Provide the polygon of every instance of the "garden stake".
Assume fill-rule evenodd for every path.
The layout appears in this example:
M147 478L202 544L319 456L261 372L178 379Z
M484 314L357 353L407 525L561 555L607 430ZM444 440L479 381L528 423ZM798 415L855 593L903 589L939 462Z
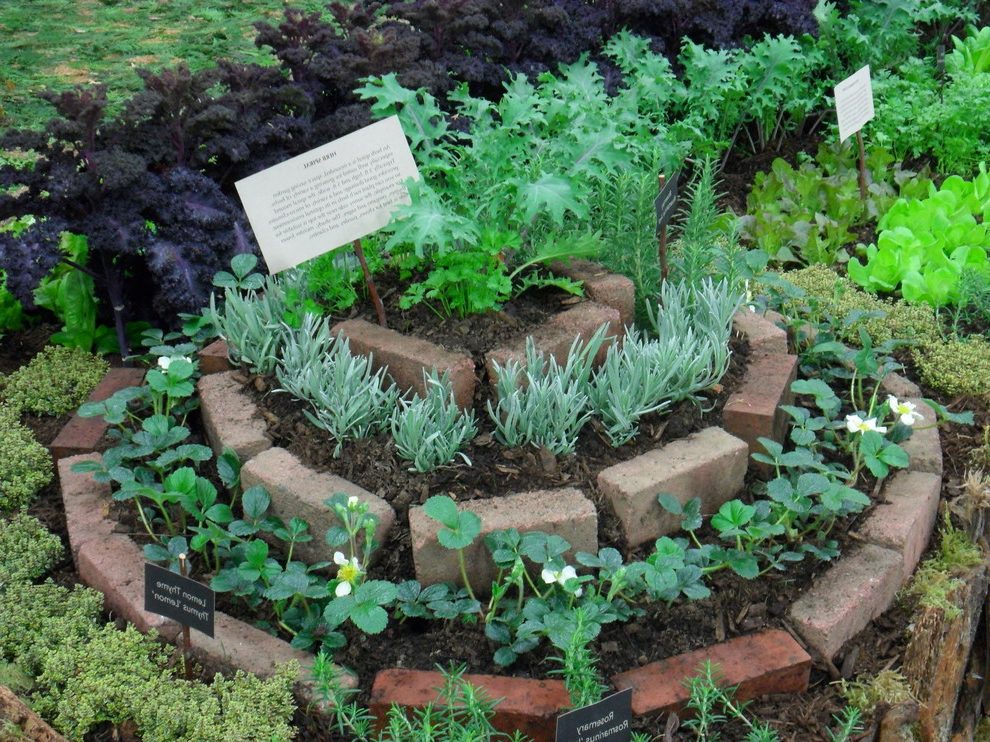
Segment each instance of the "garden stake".
M660 227L659 244L659 260L661 271L661 280L666 281L668 276L669 270L667 259L667 225L665 221ZM662 191L666 181L666 177L662 173L658 175L658 181L659 191Z
M184 673L189 680L191 673L191 663L188 661L191 654L191 633L188 625L183 624L182 630L183 638L183 659ZM180 567L180 574L184 577L188 577L187 570L186 554L182 553L178 556Z
M360 238L352 243L362 269L368 289L377 313L379 323L381 327L387 328L385 310L364 255Z
M864 202L867 198L866 170L865 159L865 153L864 144L861 131L857 131L856 134L859 156L859 186L861 198Z

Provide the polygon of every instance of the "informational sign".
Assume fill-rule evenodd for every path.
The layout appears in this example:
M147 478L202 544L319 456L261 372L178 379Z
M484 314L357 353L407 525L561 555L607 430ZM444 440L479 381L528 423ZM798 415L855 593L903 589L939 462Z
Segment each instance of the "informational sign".
M667 225L673 215L678 197L678 181L679 173L675 172L671 177L667 178L661 188L655 201L655 207L658 230Z
M407 178L420 178L415 163L397 116L393 116L236 182L237 190L270 272L275 273L354 241L387 225L395 208L410 201L404 184Z
M857 133L869 121L874 117L874 106L869 65L866 65L856 72L835 86L834 93L837 115L840 141L845 141L848 137Z
M174 620L185 626L198 630L210 637L214 637L215 595L213 590L191 579L154 564L145 563L145 610Z
M630 727L632 715L631 705L633 689L629 688L618 692L594 704L568 712L558 717L556 731L556 742L629 742L631 735Z

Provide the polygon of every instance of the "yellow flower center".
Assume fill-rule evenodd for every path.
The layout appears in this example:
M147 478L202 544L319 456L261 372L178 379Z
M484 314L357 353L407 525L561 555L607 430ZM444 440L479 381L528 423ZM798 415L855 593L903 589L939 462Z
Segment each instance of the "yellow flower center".
M338 578L343 581L353 584L357 580L361 573L360 568L349 561L348 563L341 565L338 572Z

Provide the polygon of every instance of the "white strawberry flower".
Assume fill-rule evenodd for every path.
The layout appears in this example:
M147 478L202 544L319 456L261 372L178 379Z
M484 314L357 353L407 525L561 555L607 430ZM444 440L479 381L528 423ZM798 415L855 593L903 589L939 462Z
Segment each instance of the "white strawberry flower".
M338 567L338 572L337 577L339 581L335 589L335 596L342 597L350 594L353 588L359 581L363 574L359 560L355 557L347 558L342 552L338 551L333 554L333 561Z
M192 359L188 356L171 356L173 357L160 356L157 361L158 365L163 371L167 371L173 361L180 360L191 363Z
M892 414L898 417L901 423L907 426L912 426L923 419L923 415L916 411L916 405L908 401L901 402L893 395L889 395L887 401Z
M347 504L347 508L350 510L355 510L360 503L360 499L356 495L352 495L348 497Z
M548 584L556 583L562 586L568 581L577 577L576 569L573 566L567 565L560 570L554 570L545 567L542 571L541 576L544 582ZM579 587L574 594L579 597L582 593L583 589Z
M854 433L878 432L882 434L887 432L887 427L877 425L877 417L865 419L856 414L850 414L846 416L846 425L849 432Z

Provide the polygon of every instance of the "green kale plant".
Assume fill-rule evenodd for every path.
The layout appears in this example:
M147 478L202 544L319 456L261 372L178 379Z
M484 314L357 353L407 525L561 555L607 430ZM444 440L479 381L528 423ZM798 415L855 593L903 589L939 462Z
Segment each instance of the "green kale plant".
M0 396L8 406L21 411L41 415L57 416L73 411L84 402L92 390L103 378L110 366L105 360L77 347L47 346L26 365L6 377Z
M0 513L16 510L28 504L37 492L51 482L53 475L53 464L48 450L35 439L31 431L20 423L18 412L7 405L0 403Z
M13 583L35 580L48 572L63 558L65 554L61 539L51 533L35 518L21 511L7 520L0 520L0 589Z

